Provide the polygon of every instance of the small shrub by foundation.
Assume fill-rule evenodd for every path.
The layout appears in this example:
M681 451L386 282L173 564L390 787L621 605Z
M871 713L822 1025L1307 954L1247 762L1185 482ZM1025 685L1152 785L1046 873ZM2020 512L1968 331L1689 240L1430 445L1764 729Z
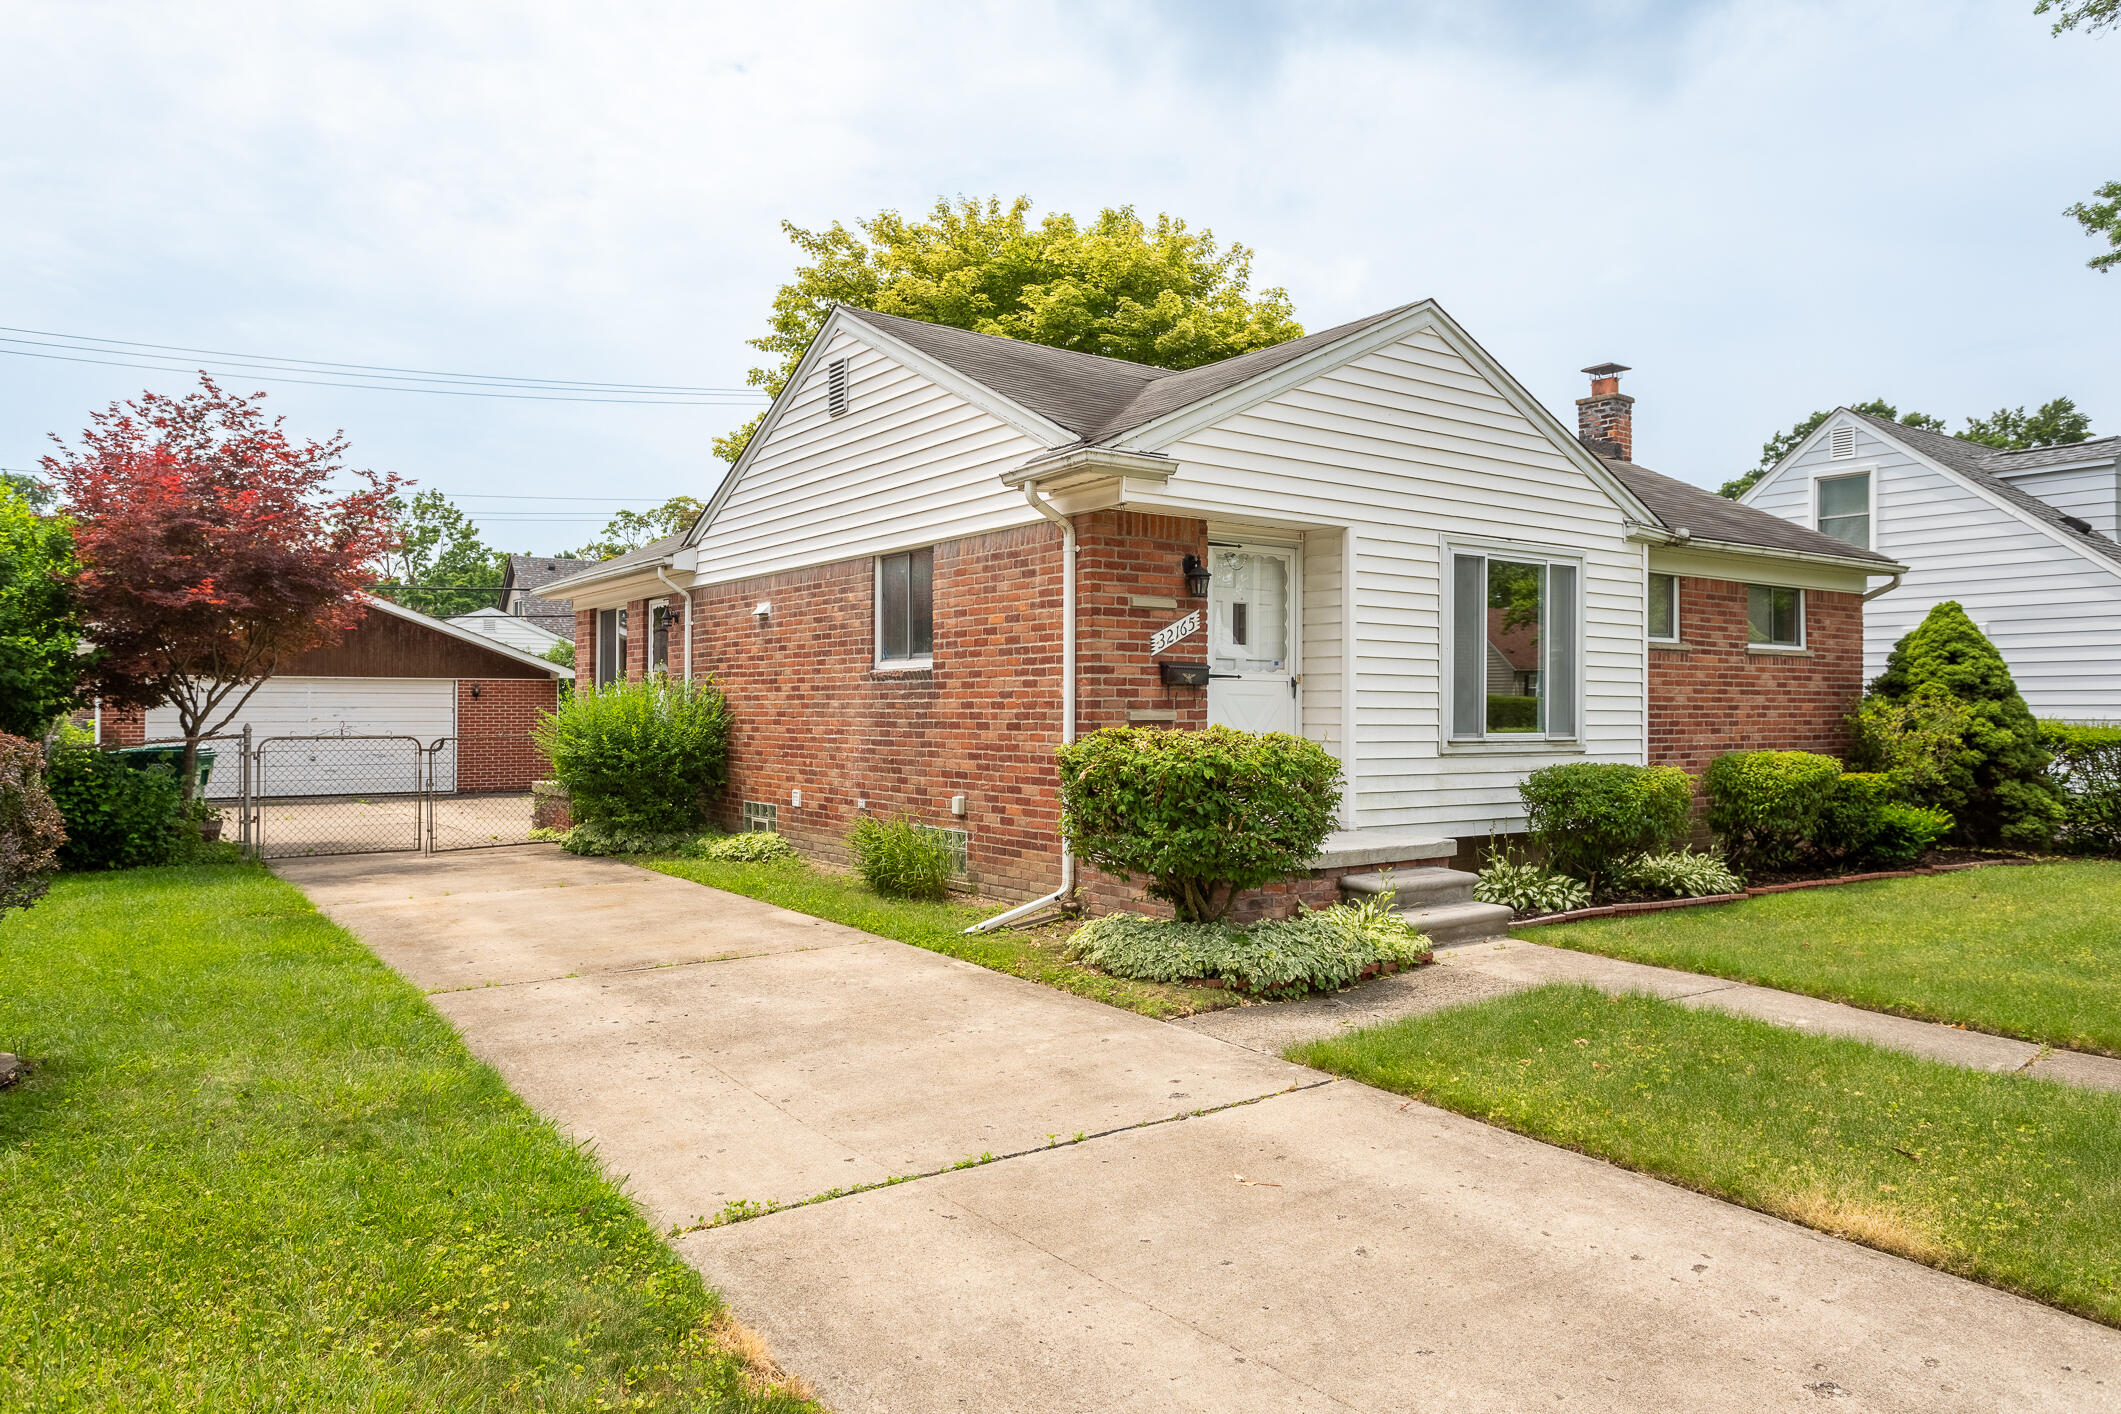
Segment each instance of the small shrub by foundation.
M858 875L878 894L889 897L936 901L946 898L954 867L953 848L941 832L904 817L888 821L864 816L847 837Z

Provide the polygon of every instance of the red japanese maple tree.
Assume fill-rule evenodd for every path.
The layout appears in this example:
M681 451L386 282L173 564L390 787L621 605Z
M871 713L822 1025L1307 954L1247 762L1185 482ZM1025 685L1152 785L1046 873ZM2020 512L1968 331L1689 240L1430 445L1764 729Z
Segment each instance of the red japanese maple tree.
M95 689L110 706L175 706L185 741L182 775L187 797L193 792L199 740L226 726L261 684L292 656L337 642L364 614L359 595L396 539L390 502L398 477L344 468L345 435L298 443L258 408L265 394L231 395L202 371L201 390L179 398L152 392L94 415L77 451L54 436L60 452L41 461L74 523L81 592L96 652L89 671Z

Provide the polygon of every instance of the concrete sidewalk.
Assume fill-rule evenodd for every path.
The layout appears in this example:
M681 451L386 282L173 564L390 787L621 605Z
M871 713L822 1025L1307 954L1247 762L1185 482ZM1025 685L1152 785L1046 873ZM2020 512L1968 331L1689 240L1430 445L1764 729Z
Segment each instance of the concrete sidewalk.
M1030 1153L688 1235L679 1246L840 1414L907 1410L1697 1409L1809 1407L1823 1397L1874 1410L2112 1408L2121 1389L2121 1333L1381 1092L1305 1072L1256 1051L671 878L538 847L461 856L285 861L278 869L421 986L467 1038L532 1104L596 1148L661 1223L686 1223L733 1200L792 1199L989 1154Z

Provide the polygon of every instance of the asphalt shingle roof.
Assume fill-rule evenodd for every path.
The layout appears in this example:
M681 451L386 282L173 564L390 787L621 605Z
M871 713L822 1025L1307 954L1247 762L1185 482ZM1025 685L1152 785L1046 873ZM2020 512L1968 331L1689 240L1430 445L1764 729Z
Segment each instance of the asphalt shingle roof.
M2065 522L2065 513L1997 474L2095 458L2101 455L2121 455L2121 436L2061 446L2017 451L2005 451L1949 435L1912 427L1851 409L1851 415L1907 445L1924 456L1966 476L2049 526L2055 533L2121 564L2121 545L2094 531L2080 530Z
M845 314L894 337L1093 444L1109 442L1134 429L1405 312L1414 306L1403 305L1333 328L1189 370L1172 370L846 307Z
M644 568L667 559L684 544L687 532L679 532L651 542L624 554L588 564L576 560L577 571L564 577L569 580L594 576L600 578L612 573L637 567Z
M1694 537L1768 549L1873 561L1885 566L1896 563L1889 557L1845 542L1627 461L1601 456L1625 487L1644 503L1667 530L1685 529Z

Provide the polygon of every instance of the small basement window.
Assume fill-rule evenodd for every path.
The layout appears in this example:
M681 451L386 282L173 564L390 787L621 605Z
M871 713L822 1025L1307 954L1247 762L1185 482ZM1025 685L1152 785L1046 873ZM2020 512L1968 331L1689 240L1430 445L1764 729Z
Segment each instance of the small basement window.
M848 409L849 366L846 357L830 361L827 370L827 402L829 415L836 417L844 414Z
M1677 641L1680 635L1678 597L1678 576L1652 572L1648 576L1647 635L1653 641Z
M923 549L878 557L876 563L876 660L879 665L920 666L932 659L932 609L933 549Z
M1817 483L1817 527L1821 533L1863 549L1871 549L1871 477L1868 471L1819 479Z
M1799 649L1804 645L1803 590L1750 584L1747 588L1748 602L1748 645Z
M934 827L923 827L943 842L949 848L953 877L964 877L968 871L969 832L961 829Z
M777 804L752 801L744 801L741 808L741 826L743 832L777 832Z

